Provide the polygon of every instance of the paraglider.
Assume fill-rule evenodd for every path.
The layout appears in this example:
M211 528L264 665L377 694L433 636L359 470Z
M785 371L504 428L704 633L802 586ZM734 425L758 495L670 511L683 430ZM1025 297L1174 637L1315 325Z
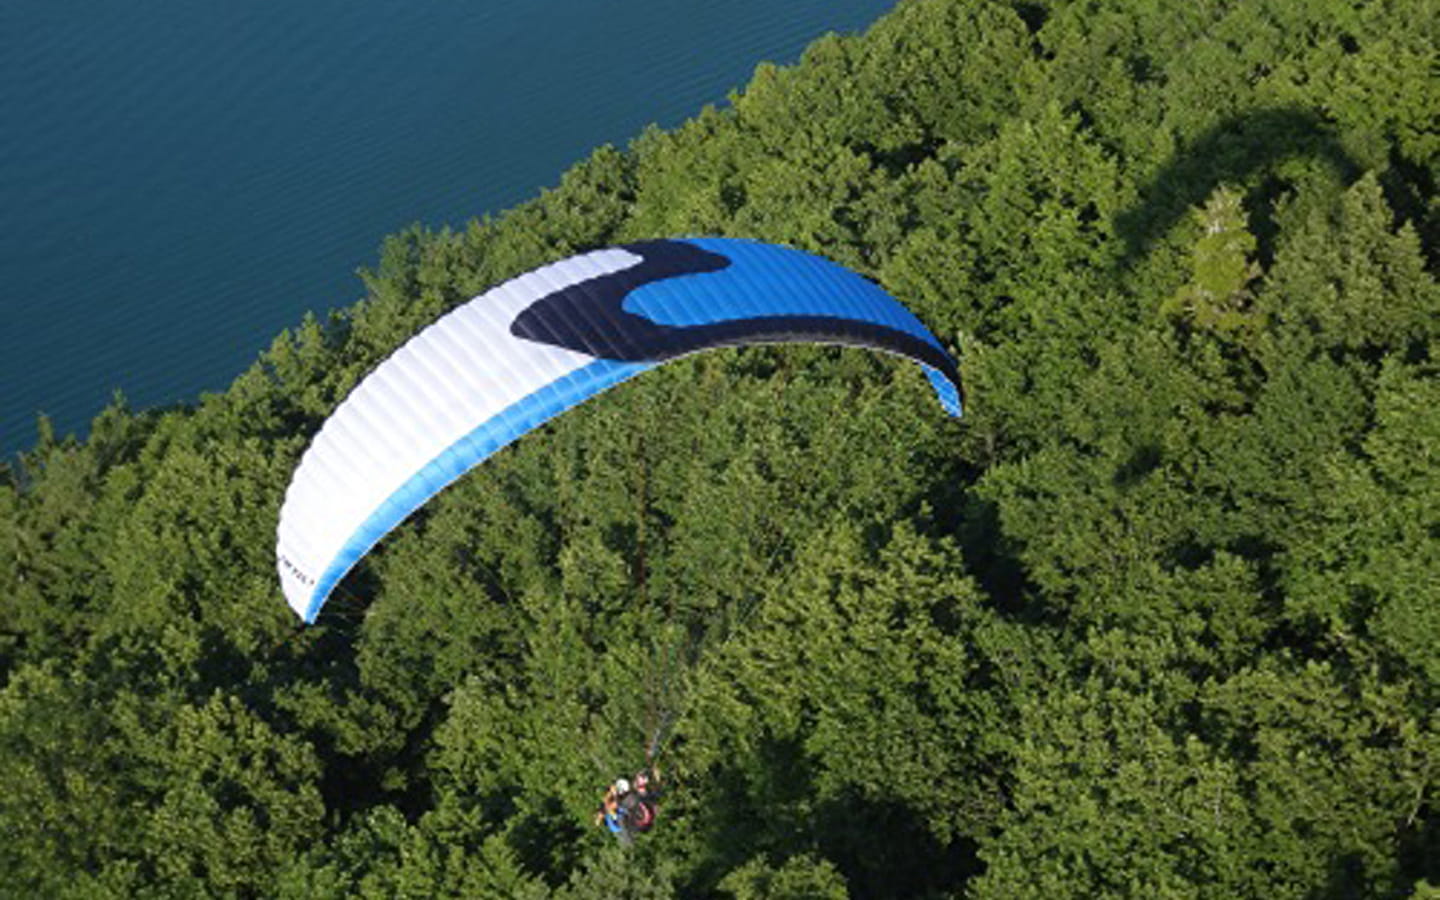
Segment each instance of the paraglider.
M791 248L739 239L689 238L636 243L584 253L520 275L463 304L417 334L367 376L328 418L303 456L285 495L278 526L277 565L286 601L305 622L312 622L339 581L374 544L444 487L531 429L604 390L665 361L709 348L760 343L809 342L867 347L911 358L922 366L944 410L958 417L962 408L956 363L917 318L872 282L839 264Z
M649 831L655 823L660 792L658 768L651 767L636 774L633 781L622 777L615 780L607 789L595 814L595 824L603 826L623 844L628 845L633 842L635 836Z

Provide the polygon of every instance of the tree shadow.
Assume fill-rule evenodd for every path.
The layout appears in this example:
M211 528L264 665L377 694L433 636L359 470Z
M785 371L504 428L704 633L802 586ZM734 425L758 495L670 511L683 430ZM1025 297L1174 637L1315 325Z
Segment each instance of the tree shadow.
M1242 186L1250 229L1257 239L1259 260L1267 265L1273 258L1279 227L1274 218L1277 201L1294 186L1281 169L1288 160L1317 161L1332 172L1336 182L1346 185L1360 176L1364 167L1345 149L1334 126L1316 111L1297 107L1280 107L1247 111L1224 120L1184 146L1139 190L1140 202L1115 216L1112 227L1124 246L1116 262L1117 276L1136 270L1176 226L1223 184ZM1024 562L1002 532L998 508L988 501L971 498L965 501L964 514L955 528L968 567L999 612L1028 618L1026 598L1034 594ZM1123 489L1137 483L1163 463L1158 446L1138 445L1114 475L1113 486Z
M872 798L854 794L825 801L816 811L814 829L817 847L824 857L832 861L845 877L853 898L922 898L947 896L984 870L984 863L978 858L978 842L959 836L945 845L927 828L923 819L898 798Z
M1415 883L1423 879L1434 885L1440 885L1440 816L1435 815L1438 811L1430 802L1421 802L1397 833L1398 857L1400 864L1394 878L1395 896L1402 896L1413 890Z
M985 868L975 840L961 836L944 843L928 828L925 819L898 797L865 795L853 789L815 803L814 768L800 741L768 739L757 748L760 765L743 771L733 768L712 772L708 780L718 788L702 806L690 810L692 828L708 833L701 843L712 851L696 868L697 875L681 892L686 896L708 896L721 877L760 854L779 862L801 854L813 854L833 863L845 878L851 897L909 900L950 895Z
M1262 257L1272 250L1277 229L1273 220L1273 205L1287 185L1272 170L1289 159L1314 159L1328 164L1340 181L1349 183L1364 169L1344 148L1332 125L1315 111L1295 107L1254 110L1222 121L1184 148L1139 192L1143 202L1115 217L1115 232L1126 243L1120 266L1134 268L1179 221L1223 183L1250 185L1252 229L1261 245Z
M1038 593L1037 586L1031 581L1019 547L1004 532L998 503L972 494L964 499L963 515L954 530L967 573L976 580L994 612L1012 620L1038 622L1044 618L1043 614L1028 601Z

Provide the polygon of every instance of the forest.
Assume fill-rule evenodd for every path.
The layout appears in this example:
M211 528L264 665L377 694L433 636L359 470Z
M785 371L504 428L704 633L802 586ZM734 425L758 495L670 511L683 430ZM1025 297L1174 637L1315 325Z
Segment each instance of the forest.
M82 437L57 435L42 417L31 447L0 472L0 895L16 897L517 898L1440 898L1440 16L1431 0L903 0L863 35L823 37L793 66L759 65L746 87L680 126L599 148L528 202L460 229L412 228L384 240L358 303L297 321L224 390L171 409L131 409L119 394ZM610 391L515 443L434 499L364 558L310 627L282 599L275 569L276 521L290 475L318 427L365 374L437 316L509 277L566 255L623 242L686 235L748 237L812 251L863 273L913 311L959 359L966 414L944 416L915 366L866 350L805 346L726 349L678 360ZM591 820L607 783L643 765L650 747L667 786L654 829L627 848ZM456 115L481 114L480 99L457 98Z

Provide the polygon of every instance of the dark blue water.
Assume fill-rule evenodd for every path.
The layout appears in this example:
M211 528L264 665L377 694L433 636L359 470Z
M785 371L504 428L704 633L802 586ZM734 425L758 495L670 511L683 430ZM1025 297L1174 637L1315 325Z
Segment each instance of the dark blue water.
M0 456L33 445L36 412L48 413L59 432L81 432L118 388L136 408L192 400L202 391L223 389L281 331L304 314L350 303L362 293L355 269L374 263L381 238L413 222L455 224L522 202L601 142L624 143L652 121L671 127L745 82L758 61L793 62L808 42L826 31L859 31L885 11L894 0L710 0L704 4L652 0L529 0L525 2L389 0L111 0L7 0L0 4Z

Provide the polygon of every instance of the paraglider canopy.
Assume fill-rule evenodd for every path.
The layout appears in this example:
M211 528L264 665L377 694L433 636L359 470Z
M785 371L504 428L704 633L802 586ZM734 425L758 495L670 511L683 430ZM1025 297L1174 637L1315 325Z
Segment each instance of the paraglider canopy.
M860 274L814 255L776 245L720 237L643 242L589 252L544 266L500 285L452 311L418 334L369 374L327 419L297 467L281 508L276 564L288 603L305 622L312 622L341 578L377 541L445 486L539 424L616 384L665 361L707 348L758 343L805 342L853 345L894 353L920 362L946 412L961 415L960 383L955 361L915 316Z

